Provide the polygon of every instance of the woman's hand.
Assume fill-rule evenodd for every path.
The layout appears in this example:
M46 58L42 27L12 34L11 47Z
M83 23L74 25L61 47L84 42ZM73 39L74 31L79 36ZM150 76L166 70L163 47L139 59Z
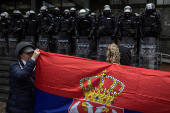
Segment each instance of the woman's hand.
M32 57L32 58L36 60L39 56L40 54L40 53L39 49L35 49L33 54Z

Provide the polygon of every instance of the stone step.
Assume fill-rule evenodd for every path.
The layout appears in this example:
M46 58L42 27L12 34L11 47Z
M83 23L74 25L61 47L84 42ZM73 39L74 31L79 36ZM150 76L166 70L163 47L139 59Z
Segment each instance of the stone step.
M9 85L9 78L0 77L0 85Z
M9 77L9 72L1 71L0 72L0 78L4 77L7 78Z
M10 88L9 87L8 85L0 85L0 93L9 93Z
M5 93L0 93L0 101L2 102L6 102L8 99L9 94Z
M9 66L5 65L0 65L0 71L9 71Z
M6 65L10 66L11 63L15 61L7 60L0 60L0 65Z

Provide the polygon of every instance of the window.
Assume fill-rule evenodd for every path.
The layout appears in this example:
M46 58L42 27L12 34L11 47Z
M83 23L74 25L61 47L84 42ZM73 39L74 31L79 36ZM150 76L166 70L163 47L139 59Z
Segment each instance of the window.
M129 0L129 4L140 4L147 3L147 0Z
M170 4L170 0L157 0L157 5L165 5Z

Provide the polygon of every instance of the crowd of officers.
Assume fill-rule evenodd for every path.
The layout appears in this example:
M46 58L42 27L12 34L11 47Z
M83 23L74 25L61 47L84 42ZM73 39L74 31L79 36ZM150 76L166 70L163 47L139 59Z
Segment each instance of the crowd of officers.
M45 51L51 52L71 55L78 56L78 47L77 43L86 43L90 43L90 46L88 52L81 50L83 52L89 55L85 56L81 56L84 57L91 58L91 56L95 55L99 56L101 51L98 50L102 47L103 41L107 41L106 43L111 43L117 40L122 41L122 37L133 37L133 40L140 40L144 37L154 37L159 38L161 30L161 23L159 14L155 11L155 5L149 2L146 6L145 11L140 16L136 13L132 13L132 9L129 5L124 8L124 12L118 19L111 13L111 9L109 5L105 5L102 13L97 18L94 12L91 13L88 8L82 9L77 13L76 9L72 7L70 10L66 9L61 13L59 8L55 7L51 15L46 6L42 6L38 15L32 10L26 12L26 17L24 18L19 10L14 10L12 18L9 18L8 13L6 12L1 13L0 28L0 40L1 46L0 55L4 56L11 56L15 55L14 53L14 49L17 44L23 40L33 43L37 47ZM65 45L61 44L62 41L68 43ZM60 51L62 47L65 49L65 51ZM84 46L80 44L79 47L85 47L88 45ZM64 46L68 46L66 50ZM103 53L104 56L107 53Z

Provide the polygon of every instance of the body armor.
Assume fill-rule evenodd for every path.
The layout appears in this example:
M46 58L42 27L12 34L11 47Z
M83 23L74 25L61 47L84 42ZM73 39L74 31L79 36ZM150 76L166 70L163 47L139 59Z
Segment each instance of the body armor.
M90 32L90 21L87 19L80 19L78 25L79 23L79 29L78 27L79 31L79 35L82 36L88 36Z
M111 35L113 30L113 22L112 17L103 17L105 16L101 17L100 22L101 20L101 25L104 26L104 31L103 29L102 35Z
M71 23L72 25L71 19L61 19L61 32L67 32L71 27Z

